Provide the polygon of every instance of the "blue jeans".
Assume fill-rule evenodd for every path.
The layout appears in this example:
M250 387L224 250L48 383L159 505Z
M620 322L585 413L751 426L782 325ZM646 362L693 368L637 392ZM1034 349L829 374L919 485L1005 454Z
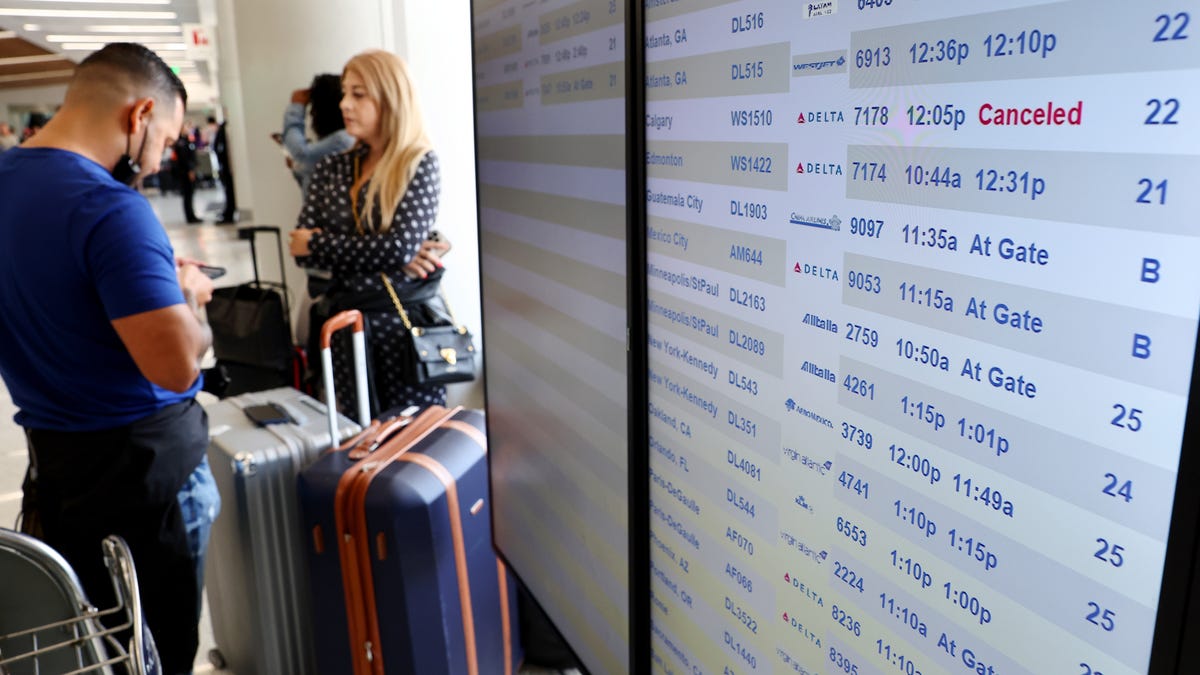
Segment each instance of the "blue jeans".
M185 484L178 493L178 500L187 532L188 546L196 568L197 585L198 593L203 593L205 560L212 525L220 511L221 500L206 456L191 474ZM197 608L198 613L201 603L198 597Z

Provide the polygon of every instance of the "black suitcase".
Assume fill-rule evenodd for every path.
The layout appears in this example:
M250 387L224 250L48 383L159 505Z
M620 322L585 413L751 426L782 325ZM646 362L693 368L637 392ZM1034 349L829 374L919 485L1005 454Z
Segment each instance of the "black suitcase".
M249 241L254 272L254 281L235 286L216 288L207 309L208 320L212 330L216 367L206 374L206 389L219 396L229 396L287 386L304 390L304 377L307 367L303 351L293 344L290 320L290 306L280 228L273 226L251 226L238 229L239 238ZM275 235L280 263L280 282L267 282L260 279L255 236L259 233L269 233Z

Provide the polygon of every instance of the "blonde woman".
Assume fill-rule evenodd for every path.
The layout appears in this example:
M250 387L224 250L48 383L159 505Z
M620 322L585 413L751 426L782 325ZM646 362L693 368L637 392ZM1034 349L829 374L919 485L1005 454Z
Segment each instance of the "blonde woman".
M444 243L429 241L439 207L440 181L438 161L427 137L406 65L398 56L374 49L354 56L343 70L341 108L347 132L359 140L349 151L324 158L316 164L296 229L291 234L290 250L300 266L331 270L335 289L328 294L332 306L325 311L357 308L365 312L369 328L369 351L372 367L373 413L398 407L444 404L446 388L408 385L401 376L403 323L383 283L385 274L400 299L414 299L433 291L442 266L438 253L449 249ZM334 347L335 382L342 410L355 410L352 360L347 350ZM319 323L309 330L320 331Z

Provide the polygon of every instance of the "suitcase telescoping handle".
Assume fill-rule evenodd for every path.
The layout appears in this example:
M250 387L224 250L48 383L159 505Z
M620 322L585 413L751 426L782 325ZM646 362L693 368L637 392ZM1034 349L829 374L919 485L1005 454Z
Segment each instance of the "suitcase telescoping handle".
M364 319L360 311L352 309L340 312L326 321L321 330L321 348L322 368L329 429L332 448L339 444L338 422L331 343L333 334L343 328L353 327L352 341L353 347L355 378L359 423L364 429L370 425L369 401L366 368L364 325Z
M290 298L288 290L281 231L278 226L259 225L253 226L238 227L238 238L248 240L251 250L251 259L253 270L255 286L260 288L264 286L260 278L257 256L256 239L256 234L261 233L273 234L276 240L278 257L280 265L280 281L278 285L282 291L284 306L284 315L290 327L291 318L290 309Z

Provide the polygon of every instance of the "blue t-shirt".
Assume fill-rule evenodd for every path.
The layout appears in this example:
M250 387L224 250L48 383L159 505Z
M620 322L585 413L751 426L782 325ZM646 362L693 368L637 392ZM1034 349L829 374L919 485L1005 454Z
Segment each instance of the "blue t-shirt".
M0 372L19 411L14 421L28 428L64 431L92 431L129 424L164 407L193 397L201 384L199 377L187 393L175 393L153 384L142 375L110 322L115 319L183 303L170 241L148 202L136 191L115 181L106 169L79 154L51 148L17 148L0 155Z

